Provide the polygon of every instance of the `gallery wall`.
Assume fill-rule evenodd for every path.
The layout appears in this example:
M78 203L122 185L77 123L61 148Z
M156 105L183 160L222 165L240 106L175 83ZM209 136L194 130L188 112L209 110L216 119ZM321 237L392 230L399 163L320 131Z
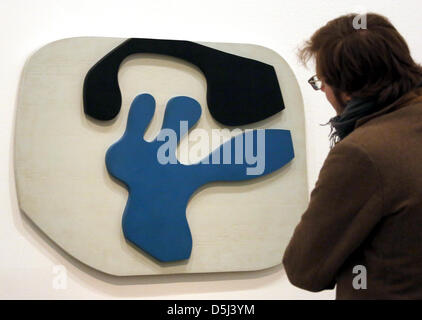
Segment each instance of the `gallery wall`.
M47 43L63 38L84 36L129 37L188 40L210 42L233 42L258 44L275 50L288 62L295 73L301 89L305 106L309 192L314 185L320 168L329 150L329 127L320 125L327 122L334 114L322 93L313 91L306 80L315 73L311 65L308 70L298 62L296 55L297 48L318 28L331 19L348 12L376 12L386 15L404 36L416 61L422 62L422 48L419 18L422 6L419 0L395 1L391 0L357 1L302 0L290 1L167 1L114 1L2 0L0 4L0 30L1 50L0 95L2 99L0 116L0 298L82 298L216 299L334 299L334 291L311 293L295 288L289 283L281 266L261 271L242 273L175 275L119 278L106 275L83 265L63 252L21 213L17 205L13 163L13 138L15 113L20 77L26 59L34 52Z

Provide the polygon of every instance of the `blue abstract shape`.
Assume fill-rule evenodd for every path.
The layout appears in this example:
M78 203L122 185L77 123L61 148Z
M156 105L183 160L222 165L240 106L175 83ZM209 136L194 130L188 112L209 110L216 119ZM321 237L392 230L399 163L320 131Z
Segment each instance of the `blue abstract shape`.
M184 165L179 162L163 165L157 159L158 150L165 142L161 141L167 129L174 130L178 144L182 137L200 118L201 108L197 100L184 96L175 97L167 102L162 129L153 142L144 141L143 136L153 116L155 109L155 100L150 94L141 94L136 97L132 103L129 113L126 130L123 136L109 148L106 154L106 165L110 174L125 184L129 194L122 221L123 232L126 239L161 262L168 262L189 259L192 248L192 239L186 216L186 208L191 195L202 185L216 181L234 181L247 180L268 174L284 166L294 157L293 145L289 130L265 129L265 167L259 175L247 175L248 163L244 152L242 152L243 161L234 161L236 148L235 143L237 136L221 145L203 160L193 165ZM231 147L231 164L212 164L212 157L219 153L222 163L224 147ZM244 142L248 135L257 135L257 130L241 133ZM180 133L180 121L187 121L187 131ZM253 138L255 151L257 146Z

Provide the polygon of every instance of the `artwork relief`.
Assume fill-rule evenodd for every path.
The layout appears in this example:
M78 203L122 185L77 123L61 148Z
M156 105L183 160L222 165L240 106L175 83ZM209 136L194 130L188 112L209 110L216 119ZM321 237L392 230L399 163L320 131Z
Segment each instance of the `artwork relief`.
M84 37L59 40L41 48L27 60L22 76L16 120L15 147L15 172L19 205L22 211L53 241L71 256L100 271L114 275L135 275L259 270L280 264L285 247L307 203L306 158L303 103L297 82L289 66L277 53L267 48L251 44L209 43L176 40L97 38Z

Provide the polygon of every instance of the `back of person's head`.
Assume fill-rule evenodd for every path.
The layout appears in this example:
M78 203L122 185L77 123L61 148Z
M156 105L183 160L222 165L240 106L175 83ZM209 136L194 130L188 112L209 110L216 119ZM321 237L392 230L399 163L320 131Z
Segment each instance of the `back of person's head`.
M387 18L377 14L369 13L364 17L354 14L345 15L330 21L324 26L315 32L310 39L299 52L299 56L305 64L310 58L315 58L317 75L337 92L342 92L353 98L372 98L379 108L391 103L418 85L422 80L422 68L412 58L407 44L405 40ZM366 19L366 28L356 28L358 19Z

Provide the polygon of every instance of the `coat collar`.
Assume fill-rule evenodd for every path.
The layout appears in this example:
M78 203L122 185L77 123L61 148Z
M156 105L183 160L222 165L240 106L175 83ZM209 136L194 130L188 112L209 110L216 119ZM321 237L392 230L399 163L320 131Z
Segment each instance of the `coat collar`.
M419 87L407 93L397 100L391 104L369 115L363 117L356 121L355 128L356 128L371 120L375 118L394 111L400 109L409 105L422 102L422 87Z

